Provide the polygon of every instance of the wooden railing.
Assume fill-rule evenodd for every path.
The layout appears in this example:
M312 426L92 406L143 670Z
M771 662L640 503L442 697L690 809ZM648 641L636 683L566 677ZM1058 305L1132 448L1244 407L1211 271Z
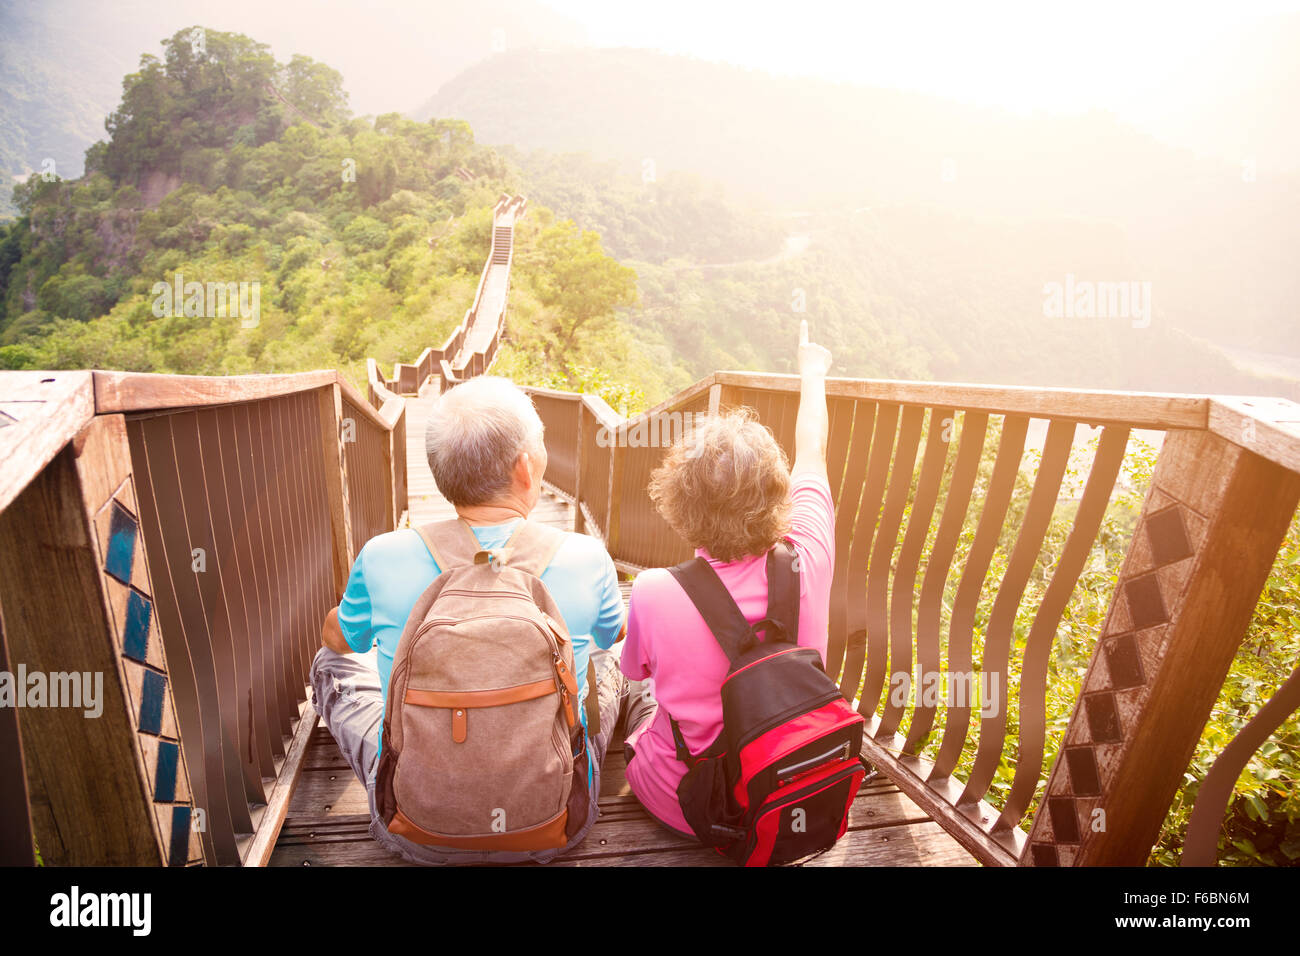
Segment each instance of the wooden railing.
M1225 677L1300 496L1300 407L1264 400L832 379L828 465L837 516L828 667L868 721L868 757L983 862L1001 865L1142 863L1147 858ZM393 528L405 507L404 402L372 377L368 401L333 373L213 378L98 372L0 373L0 671L44 675L70 693L73 676L103 677L92 720L88 685L75 706L0 707L0 812L5 862L30 862L34 842L48 863L259 863L266 859L287 805L311 721L303 685L323 615L340 597L354 557L369 536ZM547 429L549 486L575 503L578 527L602 538L623 571L673 564L691 554L647 500L647 477L695 414L748 404L791 455L798 383L790 377L718 372L645 414L625 421L594 396L530 389ZM1047 712L1053 646L1112 499L1131 430L1163 432L1158 460L1082 680L1064 713ZM1294 674L1223 752L1203 784L1185 841L1184 863L1212 863L1225 806L1240 768L1300 703ZM895 694L900 674L982 675L980 700L937 701L915 691ZM1087 481L1066 489L1070 452L1087 454ZM1042 458L1026 470L1024 453L1031 427L1042 427ZM1077 442L1079 424L1100 426L1095 447ZM1012 766L1010 785L991 794L992 780ZM1049 547L1053 519L1070 530Z
M393 528L405 505L404 403L393 396L377 410L333 371L295 375L213 378L105 372L0 373L5 463L0 473L0 617L3 621L0 670L83 675L103 681L102 715L92 720L79 707L0 708L0 817L4 822L4 862L30 862L35 841L46 864L264 864L279 830L314 716L305 702L306 678L324 615L340 598L355 554L370 536Z
M426 348L414 363L396 363L392 380L383 379L376 364L369 368L374 403L374 386L382 384L389 392L413 396L430 377L439 376L443 388L469 378L484 374L493 362L505 329L510 271L513 263L513 226L526 210L527 198L503 194L494 205L492 239L473 302L460 323L440 348ZM485 344L475 349L465 348L472 333L489 327L492 331ZM491 280L502 283L501 296L485 304L484 291Z
M996 865L1142 864L1148 856L1241 640L1300 495L1300 405L1270 400L833 379L829 384L829 475L838 513L828 668L868 720L865 748L870 759L981 861ZM550 488L575 503L578 527L602 538L621 571L671 565L691 555L646 498L647 479L686 416L734 405L750 405L792 456L798 380L784 376L717 373L643 415L624 421L594 396L529 389L546 426ZM1056 635L1102 525L1133 429L1163 432L1158 461L1059 749L1047 764L1047 689ZM1223 754L1203 787L1185 846L1185 862L1212 862L1224 809L1237 774L1255 750L1300 705L1300 677L1294 675ZM1078 496L1065 494L1064 480L1080 424L1101 428L1088 469ZM1078 500L1060 553L1046 551L1046 533L1062 496ZM1046 432L1028 490L1017 493L1028 434L1034 421ZM1015 776L996 807L987 802L995 773L1012 762ZM921 693L930 678L965 686L980 698ZM1051 573L1037 607L1022 607L1031 576ZM998 579L990 568L999 541L1014 542ZM1007 730L1012 708L1019 726Z

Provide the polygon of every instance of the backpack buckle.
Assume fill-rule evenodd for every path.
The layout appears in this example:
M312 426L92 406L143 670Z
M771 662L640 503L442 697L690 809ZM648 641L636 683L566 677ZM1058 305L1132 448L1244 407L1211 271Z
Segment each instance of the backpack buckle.
M507 547L480 550L474 554L474 564L488 564L492 571L500 572L508 563L512 549Z

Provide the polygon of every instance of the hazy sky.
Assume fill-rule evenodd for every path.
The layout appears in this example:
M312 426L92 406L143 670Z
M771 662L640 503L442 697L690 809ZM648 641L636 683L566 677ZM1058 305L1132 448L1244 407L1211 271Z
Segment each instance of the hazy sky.
M1157 93L1169 77L1195 72L1197 52L1214 38L1266 15L1300 10L1300 0L1190 0L1155 2L1140 0L1040 0L1016 2L838 0L714 2L707 0L656 0L652 4L602 0L540 0L584 25L594 45L649 47L774 71L909 89L1025 112L1041 109L1075 111L1101 107L1123 113L1145 111L1142 101Z
M78 97L106 113L116 105L122 75L136 68L142 52L158 53L160 40L194 24L246 33L269 45L281 61L301 52L340 70L357 114L418 110L444 83L502 47L583 45L656 49L773 72L909 90L1017 112L1076 113L1100 107L1173 145L1233 163L1248 160L1262 171L1300 171L1300 0L795 0L222 0L42 0L0 0L0 35L6 10L42 11L69 70L86 76ZM102 135L97 116L89 135Z

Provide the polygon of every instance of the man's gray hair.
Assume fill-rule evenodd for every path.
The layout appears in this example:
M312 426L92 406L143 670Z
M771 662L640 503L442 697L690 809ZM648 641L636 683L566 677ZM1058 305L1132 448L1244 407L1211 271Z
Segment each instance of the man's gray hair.
M538 454L543 447L543 424L530 398L507 378L483 375L453 387L434 403L427 424L425 439L428 462L439 491L455 506L477 505L494 501L509 491L512 483L512 469L521 453Z

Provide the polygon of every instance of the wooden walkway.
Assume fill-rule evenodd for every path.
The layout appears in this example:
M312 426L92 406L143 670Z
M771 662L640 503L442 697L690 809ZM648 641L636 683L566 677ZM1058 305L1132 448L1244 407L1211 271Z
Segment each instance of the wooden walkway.
M427 463L425 444L425 430L430 409L438 396L439 383L436 378L421 389L418 397L406 397L406 418L408 509L406 520L400 523L404 527L416 527L434 521L444 520L455 516L454 508L439 492ZM566 530L573 529L573 506L565 500L544 492L530 517Z
M369 818L366 791L342 759L327 730L320 726L313 732L304 767L270 866L408 866L404 860L387 852L368 836ZM975 866L975 860L892 783L880 778L860 791L851 813L849 831L832 850L805 863L812 866L861 865L907 865ZM626 784L621 736L617 731L603 770L599 818L584 841L572 853L549 866L731 866L730 862L710 849L695 845L656 824L644 811Z
M269 866L410 866L370 839L366 789L346 764L324 724L317 718L307 740L300 774ZM851 811L849 832L833 849L804 865L922 865L975 866L976 860L893 784L882 778L861 790ZM626 784L621 727L615 730L603 771L598 820L579 848L550 866L727 866L731 863L712 850L696 845L657 825L642 808ZM436 384L407 399L408 527L453 516L455 510L438 492L426 463L423 436L429 410L438 393ZM545 492L532 516L568 531L574 526L571 504ZM631 582L622 582L625 603Z

